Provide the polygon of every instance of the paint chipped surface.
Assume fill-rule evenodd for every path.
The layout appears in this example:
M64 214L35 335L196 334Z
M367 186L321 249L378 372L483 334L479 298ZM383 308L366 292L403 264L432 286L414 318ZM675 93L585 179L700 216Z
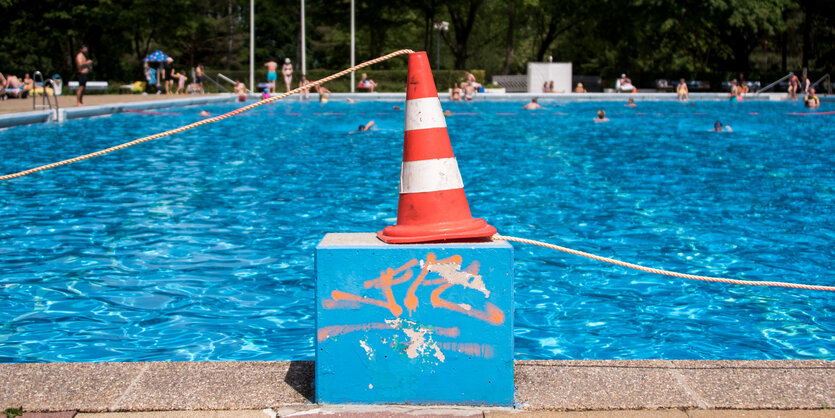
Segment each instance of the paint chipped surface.
M437 273L451 284L455 285L459 285L479 291L489 298L490 293L486 288L481 275L477 275L465 270L461 271L461 263L447 263L431 264L427 267L428 271Z
M360 339L359 342L360 346L363 348L367 355L369 360L371 360L373 356L374 352L373 351L367 343L367 339Z
M440 346L433 340L432 336L433 332L432 328L425 327L420 325L415 322L399 318L392 320L386 320L386 323L390 325L392 329L398 329L403 331L407 336L409 341L405 351L408 357L413 359L420 357L433 356L441 362L445 362L445 356L441 350Z

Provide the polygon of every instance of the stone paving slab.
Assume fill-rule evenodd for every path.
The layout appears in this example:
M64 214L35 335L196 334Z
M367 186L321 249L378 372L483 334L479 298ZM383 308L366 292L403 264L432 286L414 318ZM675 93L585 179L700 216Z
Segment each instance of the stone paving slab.
M515 361L516 410L480 408L490 414L544 411L618 410L618 414L630 410L659 410L658 414L673 414L678 410L749 409L819 409L835 406L835 362L814 360L766 361L675 361L661 360L599 361L582 360L578 361ZM21 407L28 412L71 411L94 412L121 411L256 410L285 407L282 413L303 413L321 407L313 404L314 362L157 362L117 363L52 363L0 364L0 376L5 377L0 389L0 408Z
M535 410L542 409L571 410L666 408L699 408L698 404L679 382L665 360L637 360L633 361L516 361L516 397L519 408Z
M0 387L0 410L22 406L27 411L108 410L130 387L133 380L148 363L26 363L22 364L0 364L0 375L5 380Z
M74 418L271 418L275 418L274 412L270 410L271 414L262 410L230 410L208 411L182 411L162 410L164 411L140 412L120 412L98 413L79 413Z
M135 383L130 392L125 394L110 410L185 410L190 409L211 410L234 409L254 409L285 404L308 403L313 394L313 362L152 362L142 376Z
M695 397L705 403L703 407L719 409L728 408L750 409L793 408L815 409L835 405L835 369L833 363L820 360L796 361L771 360L754 362L748 361L672 361L675 371L681 374Z

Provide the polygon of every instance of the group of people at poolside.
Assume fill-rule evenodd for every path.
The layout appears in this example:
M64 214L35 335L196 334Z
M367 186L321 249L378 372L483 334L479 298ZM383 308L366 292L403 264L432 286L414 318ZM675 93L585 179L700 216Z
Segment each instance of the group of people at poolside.
M460 85L456 82L450 92L449 100L454 101L466 100L469 101L473 99L478 89L482 87L476 80L476 77L470 72L466 72L465 79Z
M24 74L23 79L11 74L7 75L0 73L0 100L5 100L8 98L27 98L34 88L34 82L28 73Z
M196 78L195 82L190 84L188 90L186 90L186 82L188 78L183 71L178 72L173 65L174 59L169 57L155 69L147 61L143 62L143 71L146 82L145 93L149 93L161 94L164 89L165 94L180 94L190 92L202 94L203 90L202 80L204 72L202 64L197 65L195 69ZM176 91L174 88L174 80L178 81Z

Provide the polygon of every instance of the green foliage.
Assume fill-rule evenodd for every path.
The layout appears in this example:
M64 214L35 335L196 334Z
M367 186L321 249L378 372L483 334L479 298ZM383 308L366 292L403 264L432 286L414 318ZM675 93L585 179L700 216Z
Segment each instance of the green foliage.
M618 74L626 72L640 86L651 86L656 78L705 79L716 85L743 72L749 80L768 81L806 65L815 79L825 72L835 72L835 0L560 0L356 0L356 63L399 49L427 50L434 70L484 68L480 82L502 72L525 73L528 61L573 62L575 74L602 76L610 85ZM117 83L143 79L141 59L158 48L174 58L176 69L185 71L199 63L225 72L249 69L249 0L172 0L162 3L152 0L0 0L0 72L20 75L38 70L70 79L75 75L73 59L81 43L88 43L94 64L92 78ZM350 64L350 0L306 0L306 68L311 75L329 68L347 68ZM301 13L299 0L260 0L256 1L255 66L260 71L267 60L291 58L297 74L301 73ZM382 90L400 90L397 73L379 73ZM377 64L372 71L405 69L407 60L400 58ZM433 24L444 21L451 23L447 32L434 31ZM456 75L437 76L439 86L454 82ZM333 91L347 90L347 80L333 83Z
M8 418L14 418L23 415L23 411L22 408L8 408L3 411L3 414Z

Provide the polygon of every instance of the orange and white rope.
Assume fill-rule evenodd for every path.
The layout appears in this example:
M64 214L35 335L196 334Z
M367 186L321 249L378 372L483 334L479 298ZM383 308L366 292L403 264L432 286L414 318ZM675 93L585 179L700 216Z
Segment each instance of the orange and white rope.
M499 234L495 234L490 238L494 240L513 241L548 248L613 264L646 272L688 279L715 282L754 286L770 286L794 288L810 290L835 291L835 286L829 286L811 285L772 281L752 281L703 276L680 273L653 268L646 267L639 265L596 255L556 245L534 240L509 236L504 236Z
M350 73L364 67L378 63L400 55L415 53L409 49L403 49L359 64L326 77L290 91L240 108L218 116L209 118L171 130L138 139L91 153L29 169L15 173L0 176L0 181L21 177L37 172L99 156L136 145L145 142L171 135L198 127L207 124L216 122L239 114L259 106L279 100L300 92L317 86Z

